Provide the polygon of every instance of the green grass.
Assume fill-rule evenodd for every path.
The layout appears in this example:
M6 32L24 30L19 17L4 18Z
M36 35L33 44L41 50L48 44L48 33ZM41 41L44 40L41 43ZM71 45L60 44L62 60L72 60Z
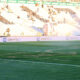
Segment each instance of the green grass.
M18 59L22 60L35 61L47 62L56 63L72 64L80 64L80 41L55 41L51 42L24 42L18 43L20 42L12 43L0 43L0 58L7 59Z
M80 41L53 41L49 42L50 41L46 42L23 42L19 43L21 42L9 43L0 43L0 80L80 80L80 75L79 77L80 71Z
M80 80L80 66L65 65L55 64L53 63L52 65L52 63L34 62L21 61L11 60L13 61L9 60L0 60L0 80Z

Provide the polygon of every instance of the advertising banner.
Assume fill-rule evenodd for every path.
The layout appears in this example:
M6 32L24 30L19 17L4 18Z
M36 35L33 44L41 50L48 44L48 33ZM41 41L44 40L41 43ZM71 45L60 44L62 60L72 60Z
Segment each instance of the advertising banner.
M38 37L38 40L41 41L51 41L52 39L52 37L48 37L44 36L42 37Z
M71 37L67 37L67 40L80 40L80 36L69 36Z
M3 37L2 40L3 38L3 42L7 42L7 37Z
M54 36L48 37L44 36L46 37L42 36L44 37L39 37L39 41L49 41L62 40L66 40L66 37L61 37L63 36L58 37Z
M3 42L2 38L0 38L0 42Z
M37 37L3 37L3 42L16 42L29 41L37 41Z
M19 37L18 41L37 41L37 37Z
M0 42L18 42L31 41L61 41L62 40L63 41L68 40L66 41L71 40L80 40L80 36L71 36L67 37L63 36L57 36L59 37L54 36L48 37L50 36L45 37L47 36L44 36L40 37L2 37L0 38Z

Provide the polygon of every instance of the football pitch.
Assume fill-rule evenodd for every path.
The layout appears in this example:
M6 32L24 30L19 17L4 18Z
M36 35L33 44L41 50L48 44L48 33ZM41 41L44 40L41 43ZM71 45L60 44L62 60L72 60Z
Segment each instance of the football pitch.
M50 41L42 42L44 41L40 42L39 41L37 42L19 42L11 43L13 42L5 43L7 42L3 43L0 43L0 80L80 80L80 41Z

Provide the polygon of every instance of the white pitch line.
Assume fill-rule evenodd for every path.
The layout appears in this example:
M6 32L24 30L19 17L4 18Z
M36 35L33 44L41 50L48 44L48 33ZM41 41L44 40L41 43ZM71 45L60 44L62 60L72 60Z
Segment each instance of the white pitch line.
M13 61L25 63L29 62L33 63L37 63L46 64L53 64L63 66L69 66L76 67L80 67L80 65L78 65L66 64L54 63L42 62L35 61L31 61L19 60L7 59L0 59L0 60Z

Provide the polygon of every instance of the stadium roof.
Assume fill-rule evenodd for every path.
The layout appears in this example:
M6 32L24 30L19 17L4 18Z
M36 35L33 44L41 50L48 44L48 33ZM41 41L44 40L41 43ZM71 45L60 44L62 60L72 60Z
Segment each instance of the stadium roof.
M0 2L1 2L5 3L3 2L10 3L19 3L30 4L34 4L38 3L39 4L50 5L54 5L67 6L80 6L80 0L0 0Z

